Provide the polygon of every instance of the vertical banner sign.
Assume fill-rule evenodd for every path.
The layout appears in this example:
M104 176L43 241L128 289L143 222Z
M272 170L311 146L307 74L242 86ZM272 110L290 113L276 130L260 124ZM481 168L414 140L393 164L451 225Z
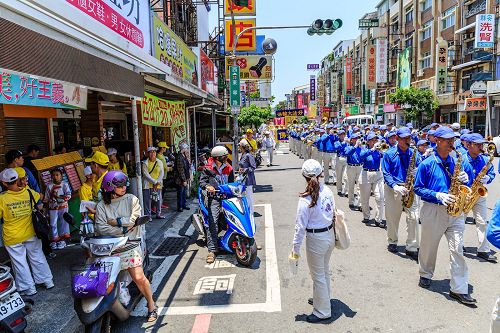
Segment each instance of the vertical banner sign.
M367 49L366 62L366 90L376 89L377 85L376 84L376 49L375 45L369 45Z
M246 94L244 90L242 90L240 91L241 95L241 104L244 108L246 105Z
M313 75L311 75L310 78L310 101L315 101L316 99L316 77Z
M376 59L377 66L376 75L376 83L387 83L387 72L388 60L387 62L388 43L387 39L382 39L378 38L376 44L377 48Z
M338 76L337 72L332 72L330 73L331 77L331 102L333 103L337 103L338 101L338 91L339 87Z
M303 101L303 96L304 95L300 94L298 95L297 96L297 107L298 109L302 109L304 108Z
M240 83L240 67L238 66L230 66L230 106L233 107L239 107L241 102Z
M435 72L436 80L436 94L446 94L447 72L447 61L448 45L448 41L442 40L437 44L436 49L436 74Z
M475 39L474 48L490 48L494 47L494 36L495 18L495 14L481 14L477 15L476 22Z
M344 74L345 82L345 95L351 95L352 93L352 58L348 57L345 60L345 67L344 71L345 75Z
M239 34L244 30L248 28L256 26L256 19L239 19L235 20L235 30L236 36L233 36L233 31L232 27L233 25L232 20L227 19L225 22L225 50L232 52L233 48L233 44L238 34ZM236 51L256 51L256 30L251 30L246 32L240 37L236 46Z
M232 0L224 0L224 15L226 16L230 16L231 14L231 6L235 17L236 16L255 16L256 14L256 8L255 4L256 0L248 0L248 6L239 6L234 4Z
M410 60L409 62L410 56L410 48L406 48L399 56L397 66L397 87L401 89L408 88L410 87L411 71Z

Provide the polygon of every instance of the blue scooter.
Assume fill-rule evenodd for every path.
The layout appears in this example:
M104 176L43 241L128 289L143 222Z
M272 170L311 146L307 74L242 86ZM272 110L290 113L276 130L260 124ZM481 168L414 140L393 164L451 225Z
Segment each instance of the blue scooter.
M235 182L219 186L217 192L210 194L200 188L198 189L198 197L200 209L198 213L193 214L193 225L198 232L206 238L206 228L208 228L208 209L205 200L207 194L215 199L220 200L223 213L220 220L216 221L219 227L219 232L224 231L218 238L218 243L219 247L230 253L234 253L238 262L244 266L251 266L257 258L257 246L254 237L256 231L256 227L254 217L250 212L250 208L244 193L246 189L245 182L246 178L246 174L240 174L237 178Z

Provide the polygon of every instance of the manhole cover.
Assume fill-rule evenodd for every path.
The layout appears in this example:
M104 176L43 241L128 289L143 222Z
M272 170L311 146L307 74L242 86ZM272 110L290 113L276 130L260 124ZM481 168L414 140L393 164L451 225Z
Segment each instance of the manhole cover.
M176 255L182 252L183 249L186 244L188 239L183 237L167 237L162 243L155 251L152 255L159 256L165 256Z

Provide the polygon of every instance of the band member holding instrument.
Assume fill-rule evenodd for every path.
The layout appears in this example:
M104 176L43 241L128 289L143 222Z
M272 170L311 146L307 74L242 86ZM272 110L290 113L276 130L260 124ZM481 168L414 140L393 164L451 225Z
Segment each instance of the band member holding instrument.
M396 145L397 143L397 135L395 131L391 131L386 133L386 140L389 146L392 147Z
M331 183L335 183L336 181L335 171L334 152L334 144L338 139L337 135L333 134L333 124L326 124L326 133L322 135L321 140L322 144L321 146L323 153L323 159L322 159L324 171L325 179L325 185L330 183L330 165L332 165L333 173L333 180Z
M428 148L429 146L429 142L426 140L425 140L422 139L417 142L418 158L419 156L420 160L423 160L432 154L433 150L432 148Z
M456 189L463 184L470 185L474 176L472 166L465 160L460 161L462 155L458 154L458 158L451 157L450 153L453 149L455 135L452 129L442 126L435 131L436 145L435 153L420 164L417 170L414 188L416 193L423 200L423 204L420 215L422 224L422 230L419 257L419 271L420 277L419 286L423 288L430 288L435 267L437 252L440 240L445 234L450 252L450 266L451 272L450 291L449 295L463 304L471 305L477 302L469 293L468 286L468 269L463 254L463 237L465 225L465 218L463 212L457 216L452 216L448 214L449 205L454 205L455 201L460 202L460 193ZM458 197L450 193L459 193Z
M361 137L358 132L354 132L350 138L350 144L346 146L344 150L347 160L347 168L348 190L348 194L349 208L352 210L356 210L360 211L359 200L359 183L362 169L361 156L360 158L361 148Z
M497 258L491 254L490 245L485 236L486 230L488 224L487 213L487 206L486 202L487 192L484 187L493 181L495 177L494 167L490 162L490 156L482 154L482 148L487 141L479 134L475 133L467 136L468 145L468 151L466 155L468 161L472 166L474 174L474 182L471 189L477 193L477 188L482 187L484 192L480 193L483 195L476 194L476 203L472 206L471 210L475 221L479 244L477 251L477 256L489 262L497 263ZM494 156L494 150L489 153Z
M381 143L379 141L375 133L371 132L366 136L367 143L367 147L361 150L360 156L363 163L363 170L361 174L360 189L363 218L363 223L370 223L370 210L369 201L371 192L375 193L374 194L376 204L375 217L375 224L379 227L384 228L386 224L382 221L385 216L384 205L383 176L380 168L382 157L383 156L380 150Z
M335 170L337 182L336 186L339 197L346 196L347 186L345 179L347 164L347 160L345 154L345 148L347 147L347 143L345 141L346 133L343 129L338 132L338 138L339 140L335 142L334 146L334 150L337 156L336 159L336 168Z
M387 224L387 229L388 251L392 253L398 252L397 246L398 242L398 235L400 218L403 211L406 213L407 235L405 254L417 262L418 256L418 204L416 199L410 208L403 207L402 199L410 192L404 185L410 172L415 172L409 169L414 151L410 149L411 133L407 127L403 127L397 130L397 146L390 148L384 155L382 165L382 169L385 185L384 192L386 207L385 212ZM415 169L418 165L419 161L415 156Z

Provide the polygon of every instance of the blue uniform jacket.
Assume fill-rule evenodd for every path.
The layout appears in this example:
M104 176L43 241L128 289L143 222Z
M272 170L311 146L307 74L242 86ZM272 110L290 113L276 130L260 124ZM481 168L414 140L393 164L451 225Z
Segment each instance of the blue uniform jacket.
M343 142L339 140L340 141L336 141L334 145L334 151L340 156L345 157L345 148L347 145L347 143Z
M473 169L474 175L474 180L477 175L487 163L489 159L490 158L486 155L482 154L478 156L474 160L468 153L463 157L467 156L467 160L471 165ZM494 168L491 164L486 174L488 175L490 179L487 183L488 184L489 184L494 180L495 176Z
M338 136L337 136L333 134L329 134L331 135L327 135L327 137L323 142L324 151L328 153L333 153L335 149L334 146L335 142L338 140Z
M381 161L383 156L382 153L376 150L374 151L368 148L363 148L360 154L360 155L364 170L365 169L378 170L380 169Z
M357 147L357 148L351 145L347 145L344 149L345 156L347 157L347 163L350 164L361 164L361 159L360 155L361 151L361 147Z
M389 187L394 188L395 185L399 185L405 183L406 180L407 170L411 161L411 157L413 153L412 149L408 148L404 154L397 145L390 148L386 152L383 157L382 166L384 181ZM419 165L420 161L417 154L416 163L416 167Z

